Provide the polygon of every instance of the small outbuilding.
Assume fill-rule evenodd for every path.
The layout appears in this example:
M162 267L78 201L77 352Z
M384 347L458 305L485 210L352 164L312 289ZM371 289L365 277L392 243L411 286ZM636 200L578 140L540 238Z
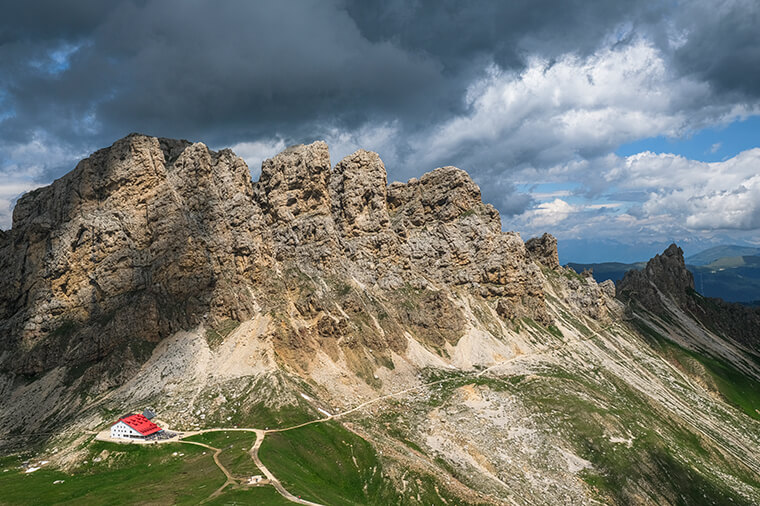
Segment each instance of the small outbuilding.
M262 475L253 475L255 476L251 476L248 480L248 484L251 485L262 485L266 483L268 483Z
M111 428L111 438L137 439L152 439L160 434L164 430L141 414L130 414L119 419Z

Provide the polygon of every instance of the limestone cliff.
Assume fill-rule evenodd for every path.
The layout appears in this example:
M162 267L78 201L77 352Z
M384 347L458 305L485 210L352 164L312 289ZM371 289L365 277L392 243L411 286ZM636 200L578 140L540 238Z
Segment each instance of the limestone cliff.
M261 239L262 218L252 199L253 190L246 164L229 151L211 152L202 144L132 135L80 162L74 170L52 184L21 197L14 211L13 225L0 246L0 331L3 335L1 369L33 375L55 367L96 361L119 349L119 360L129 362L140 342L156 342L171 333L197 324L209 310L238 318L249 314L253 304L240 280L255 279L258 269L269 261L268 244Z
M0 330L3 336L0 368L13 373L38 374L64 364L68 366L97 362L109 357L122 363L140 362L140 351L177 330L190 328L204 321L245 320L258 308L275 306L265 295L277 273L293 267L311 275L334 276L387 290L409 287L439 291L458 286L498 303L508 318L524 316L549 324L542 292L543 276L517 233L502 233L498 211L481 201L480 191L464 170L442 167L411 181L387 186L385 168L377 154L359 150L332 168L325 142L292 147L263 164L259 182L252 183L245 163L230 151L212 152L205 145L133 134L83 160L73 171L52 184L21 197L14 212L13 227L0 238ZM556 242L549 241L543 254L556 259ZM104 370L122 370L106 364Z

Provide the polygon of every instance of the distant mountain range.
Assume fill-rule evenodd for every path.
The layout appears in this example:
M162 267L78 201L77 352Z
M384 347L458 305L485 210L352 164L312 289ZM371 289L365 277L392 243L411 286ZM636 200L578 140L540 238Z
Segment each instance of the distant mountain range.
M686 258L687 268L693 274L697 291L708 297L716 297L731 302L739 302L751 305L760 305L760 248L732 245L725 245L711 248ZM628 270L641 270L646 266L646 262L627 263L613 262L591 263L571 263L566 264L578 272L589 269L593 271L594 278L598 283L609 279L617 283Z
M686 261L688 265L703 266L714 263L720 259L750 256L756 256L760 255L760 248L734 245L728 245L726 246L719 246L713 247L691 256L687 257Z

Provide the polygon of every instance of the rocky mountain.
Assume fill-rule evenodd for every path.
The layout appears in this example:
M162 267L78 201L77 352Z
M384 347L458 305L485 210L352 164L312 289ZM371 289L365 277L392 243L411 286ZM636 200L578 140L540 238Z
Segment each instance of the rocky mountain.
M686 268L694 275L695 286L702 295L714 298L719 298L729 302L737 302L749 305L760 297L760 256L744 255L746 256L727 256L714 259L710 263L690 264L690 259L686 259ZM615 282L621 281L626 272L632 270L643 270L648 262L640 262L628 264L617 262L609 262L585 264L571 262L566 265L579 272L590 269L598 283L609 279ZM728 249L723 247L711 249L705 252L704 258L713 253L717 254Z
M558 265L557 240L548 234L524 242L516 232L503 232L498 211L481 200L480 190L464 170L441 167L405 183L389 183L379 155L361 150L332 165L326 143L295 146L264 162L259 180L252 183L246 164L229 150L212 152L205 145L133 134L83 160L66 176L19 199L10 230L0 234L0 442L5 452L33 451L70 476L94 476L132 461L113 448L99 447L90 439L122 413L150 404L174 430L245 427L289 429L266 436L259 455L292 491L331 504L586 504L595 502L627 504L751 504L760 501L760 362L756 329L742 321L753 316L699 297L676 246L652 260L641 274L629 276L617 287ZM252 491L222 486L219 493L248 494ZM167 502L182 502L170 489ZM94 457L106 467L91 468Z
M629 304L629 309L641 308L651 313L666 317L675 310L684 312L690 319L728 340L738 343L759 354L760 352L760 309L725 302L720 299L704 297L695 290L694 276L686 267L682 250L673 243L662 255L657 255L648 262L642 271L628 271L617 286L617 296Z

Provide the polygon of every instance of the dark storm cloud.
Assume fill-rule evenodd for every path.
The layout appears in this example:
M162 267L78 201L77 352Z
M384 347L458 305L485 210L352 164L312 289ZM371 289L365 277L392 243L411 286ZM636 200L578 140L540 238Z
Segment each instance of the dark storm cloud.
M514 67L523 64L526 54L538 52L549 58L570 50L582 53L594 50L603 36L623 21L633 24L662 15L661 3L636 1L582 0L536 0L527 2L432 0L370 2L355 0L348 2L348 10L366 36L371 40L392 40L411 51L422 51L442 62L448 70L455 71L483 59L492 60L503 67Z
M13 2L3 6L2 12L3 16L0 22L0 46L19 40L53 40L63 38L77 38L89 33L104 20L113 7L113 3L97 0L78 0L74 2L68 2L64 5L58 0L36 0L32 2Z
M479 177L476 175L476 181L481 188L482 197L484 202L492 203L500 212L503 218L508 218L520 214L536 202L530 194L522 193L518 192L514 184L501 178L488 177L484 175Z
M40 126L64 138L67 131L79 137L94 129L106 138L131 130L147 130L163 134L204 138L255 134L292 128L298 122L332 115L348 123L364 120L374 111L412 108L418 91L439 81L438 64L383 42L371 43L362 36L349 16L333 2L224 2L211 6L197 2L165 1L140 4L124 3L116 5L98 22L69 32L70 39L19 40L2 47L4 83L16 116L3 125L21 138ZM47 58L64 43L79 45L64 71L52 75L29 63Z
M677 24L684 37L683 44L675 48L675 60L683 72L690 73L708 81L720 92L731 94L741 94L751 100L760 98L760 3L755 0L732 0L720 2L711 2L699 0L685 4L683 16L678 18Z
M277 132L294 139L305 136L316 121L327 122L350 128L370 120L401 119L403 128L423 128L462 107L461 93L488 60L507 66L518 66L527 51L540 50L550 54L571 48L592 48L600 36L621 19L640 16L635 2L485 2L467 3L299 1L244 2L148 1L133 2L86 1L63 5L58 2L18 2L6 8L0 30L0 87L6 96L4 107L12 109L16 116L0 124L5 139L23 140L38 128L73 144L87 139L99 145L132 130L226 142ZM76 47L60 72L48 72L52 53Z

